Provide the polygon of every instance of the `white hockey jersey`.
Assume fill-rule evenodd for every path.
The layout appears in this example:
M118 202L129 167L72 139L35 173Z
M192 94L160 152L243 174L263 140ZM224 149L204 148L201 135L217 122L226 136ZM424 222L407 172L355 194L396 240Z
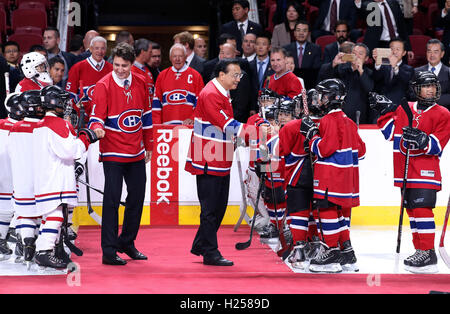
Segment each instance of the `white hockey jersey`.
M6 119L0 120L0 210L11 210L13 206L12 201L13 186L12 177L11 167L9 155L7 151L7 147L9 138L9 132L13 126L17 121L10 118Z
M77 205L77 192L74 168L74 161L82 157L86 151L86 147L82 140L76 138L75 132L72 126L67 122L51 113L47 113L45 117L33 131L33 147L34 155L33 159L34 177L34 188L37 211L42 215L47 213L55 209L62 203L75 206Z

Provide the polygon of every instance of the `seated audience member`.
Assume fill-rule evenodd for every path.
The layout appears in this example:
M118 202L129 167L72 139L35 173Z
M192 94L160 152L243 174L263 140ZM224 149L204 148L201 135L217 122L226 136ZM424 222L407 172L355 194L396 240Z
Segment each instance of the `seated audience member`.
M441 98L437 101L439 105L443 106L450 110L450 68L442 63L442 59L445 52L443 43L436 39L430 39L427 44L427 50L426 54L428 62L428 64L421 67L416 68L415 71L430 71L436 75L441 86Z
M294 34L295 26L298 21L306 18L303 5L301 5L293 1L288 4L285 12L283 13L285 18L283 20L280 24L275 25L272 34L272 47L282 47L288 45L292 42L296 40Z
M323 57L323 63L325 63L332 62L334 58L338 53L339 51L339 47L341 44L349 39L349 27L346 21L341 20L336 23L336 26L334 30L334 34L336 37L336 41L327 45L324 50Z

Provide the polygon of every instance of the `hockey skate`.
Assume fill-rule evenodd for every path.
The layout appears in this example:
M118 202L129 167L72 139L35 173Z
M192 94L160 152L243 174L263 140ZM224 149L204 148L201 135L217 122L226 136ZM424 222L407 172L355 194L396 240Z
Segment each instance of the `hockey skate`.
M36 248L35 244L36 238L32 237L28 238L24 238L23 242L24 242L23 252L24 260L26 264L28 270L30 270L31 266L35 253Z
M52 250L46 250L44 251L38 251L35 256L35 258L36 264L43 268L48 267L56 269L66 269L68 264L63 261L62 259L58 258L54 255Z
M18 236L16 232L16 229L10 227L8 230L7 241L11 243L17 243L18 241Z
M359 269L356 263L357 259L354 251L351 245L351 244L350 240L343 242L343 247L341 251L341 256L342 258L340 263L344 271L353 272L357 272L360 270Z
M22 236L18 235L17 240L16 247L15 245L14 253L16 257L15 259L15 263L22 263L24 259L23 260L24 250L23 244L21 238L21 237Z
M329 273L338 273L342 272L342 267L340 263L341 259L341 254L340 249L336 247L337 248L328 248L322 251L313 259L310 262L309 270L312 272Z
M6 239L0 239L0 261L8 260L11 256L12 255L12 251L9 247Z
M304 241L298 241L291 252L291 253L288 258L288 262L290 263L293 268L298 269L304 270L307 269L305 247L306 249L307 243Z
M423 251L425 250L416 250L415 253L404 260L405 270L413 273L424 274L432 274L438 272L437 263L437 256L434 249Z
M321 241L320 241L319 237L315 236L313 236L311 240L308 244L309 244L306 248L305 253L306 251L306 257L309 261L310 260L316 257L321 251L325 250L325 244Z

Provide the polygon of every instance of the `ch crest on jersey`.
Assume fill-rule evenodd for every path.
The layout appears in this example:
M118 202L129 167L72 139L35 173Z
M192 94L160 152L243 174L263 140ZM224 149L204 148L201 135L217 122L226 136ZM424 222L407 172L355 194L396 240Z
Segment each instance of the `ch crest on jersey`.
M142 126L142 110L138 110L132 109L124 112L118 117L118 121L117 121L119 129L125 133L134 133L140 130Z
M185 90L174 90L167 94L166 99L169 104L182 104L186 102L187 100L187 96L188 92Z
M88 100L92 100L93 99L93 95L95 87L95 83L94 85L88 86L83 87L83 93L86 97L87 95Z

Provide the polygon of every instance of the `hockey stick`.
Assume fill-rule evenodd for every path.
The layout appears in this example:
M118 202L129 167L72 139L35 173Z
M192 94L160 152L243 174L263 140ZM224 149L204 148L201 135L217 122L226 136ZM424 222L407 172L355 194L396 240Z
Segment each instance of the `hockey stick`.
M450 267L450 258L445 249L444 244L444 240L446 232L446 230L449 218L450 210L450 197L449 199L444 220L442 232L441 234L439 246L439 253L442 259L447 266L449 269Z
M253 216L250 231L250 236L248 241L246 242L242 242L236 243L235 248L238 250L243 250L249 247L251 243L252 239L255 222L256 214L258 210L258 206L259 202L256 202L254 215ZM261 197L262 189L264 185L264 183L263 176L260 181L260 182L257 194L257 201Z
M64 244L68 247L71 252L78 256L82 256L84 252L77 247L69 240L68 235L68 205L65 203L62 204L63 212L63 220L62 229L61 231Z
M246 211L248 206L247 203L247 199L245 191L245 187L243 178L241 160L240 161L239 147L236 140L235 145L236 159L238 168L239 176L241 191L242 199L242 203L240 206L240 216L235 226L234 227L234 232L236 232L239 228L244 218L248 225L249 219L249 217Z
M78 179L78 182L95 191L103 195L104 195L104 192L99 189L98 189L94 187L88 183L80 179ZM126 203L121 201L120 200L120 205L125 206L126 206ZM101 216L100 219L101 221Z
M406 152L405 161L404 174L402 187L401 200L400 213L398 229L397 238L397 243L395 259L395 265L394 272L398 273L400 254L401 241L402 233L402 229L405 204L404 205L406 191L407 179L409 166L410 148L409 143ZM409 105L407 101L401 100L401 106L407 116L408 120L409 127L412 127L413 114Z
M10 93L10 87L9 72L5 72L4 74L5 82L5 89L6 95L7 97Z

